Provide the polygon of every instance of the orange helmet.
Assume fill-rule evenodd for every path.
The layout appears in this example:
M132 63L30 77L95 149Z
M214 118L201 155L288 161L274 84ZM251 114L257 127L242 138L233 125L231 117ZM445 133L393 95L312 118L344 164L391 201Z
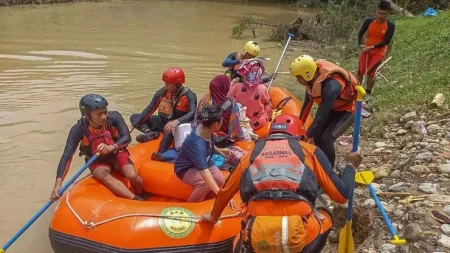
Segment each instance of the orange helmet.
M306 132L304 128L303 122L297 117L293 115L289 114L284 114L277 116L272 123L270 129L270 133L268 134L279 133L284 133L288 134L292 136L301 137L306 135Z

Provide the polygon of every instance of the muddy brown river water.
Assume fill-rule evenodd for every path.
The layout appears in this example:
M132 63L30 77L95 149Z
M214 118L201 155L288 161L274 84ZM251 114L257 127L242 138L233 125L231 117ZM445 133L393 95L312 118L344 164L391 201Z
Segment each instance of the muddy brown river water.
M251 38L251 33L247 31L241 39L230 38L233 24L242 14L247 13L266 23L276 23L282 21L291 21L297 13L286 6L273 5L239 4L197 1L117 1L101 3L81 3L54 5L1 7L0 12L0 202L0 247L12 237L48 199L54 183L56 167L63 150L69 129L80 117L78 106L79 98L87 93L94 92L104 95L110 103L110 109L121 111L129 124L129 114L143 110L155 92L162 85L161 72L174 65L183 68L186 74L186 85L192 88L200 99L205 93L213 76L224 72L221 63L229 53L242 49L244 43ZM48 238L48 226L55 204L9 248L8 253L52 253ZM283 49L274 42L259 41L262 48L261 56L273 58L265 63L267 71L273 71ZM69 176L73 175L83 164L83 159L75 155ZM285 60L280 71L287 71L289 61ZM264 38L266 32L258 32L258 38Z

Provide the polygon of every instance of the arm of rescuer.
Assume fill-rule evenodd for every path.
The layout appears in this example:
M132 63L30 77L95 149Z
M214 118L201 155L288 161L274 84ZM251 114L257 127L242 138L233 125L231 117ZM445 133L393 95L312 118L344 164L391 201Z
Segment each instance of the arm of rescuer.
M189 89L190 90L186 92L185 96L188 101L188 112L182 116L177 119L175 119L179 121L179 124L182 124L190 122L194 119L195 114L197 107L197 98L196 93Z
M213 222L216 222L221 215L224 209L228 204L233 197L240 189L241 176L242 176L244 170L250 166L250 158L251 152L248 152L242 156L240 162L236 168L231 173L228 177L225 182L220 189L217 195L217 197L210 215Z
M329 78L322 82L322 101L317 110L314 121L308 129L306 136L311 139L316 133L316 132L320 131L324 123L328 117L330 112L331 112L334 104L340 93L341 88L341 84L336 80L332 78Z
M148 105L135 120L131 123L133 127L137 128L150 116L157 110L160 103L162 97L163 97L165 90L164 88L160 88L154 95L151 101Z
M305 92L304 102L303 102L299 117L301 120L303 116L303 114L304 114L307 107L311 100L311 98L307 92ZM309 113L311 112L306 112Z
M232 67L240 63L240 60L235 58L237 58L237 52L233 52L235 53L230 53L224 60L222 64L223 67Z
M55 185L50 198L53 202L60 198L58 192L61 188L62 182L70 167L71 162L74 154L77 148L83 137L82 129L81 126L81 122L79 122L72 127L67 138L65 147L59 163L57 169Z
M340 177L333 170L333 168L328 159L321 149L317 147L314 148L309 148L306 150L315 150L312 155L314 172L318 181L319 185L330 198L334 201L341 204L346 203L348 199L351 195L354 189L355 169L362 163L362 158L359 152L347 154L346 161L346 165ZM303 143L300 144L304 147L307 145L311 147L313 145Z
M130 142L131 144L131 136L127 126L124 119L120 113L115 111L114 112L110 112L109 115L108 115L112 125L117 128L119 137L115 142L116 150L119 150L126 147Z

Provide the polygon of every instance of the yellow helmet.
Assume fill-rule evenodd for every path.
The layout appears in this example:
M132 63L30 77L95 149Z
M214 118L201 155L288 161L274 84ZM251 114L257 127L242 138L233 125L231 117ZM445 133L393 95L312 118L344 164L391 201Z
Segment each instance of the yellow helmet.
M307 55L302 55L294 60L291 64L290 68L290 72L292 76L301 76L307 81L309 81L313 79L315 72L317 68L317 64L311 56Z
M243 50L244 54L247 53L255 57L259 55L260 51L260 47L257 42L252 41L248 41L244 46Z

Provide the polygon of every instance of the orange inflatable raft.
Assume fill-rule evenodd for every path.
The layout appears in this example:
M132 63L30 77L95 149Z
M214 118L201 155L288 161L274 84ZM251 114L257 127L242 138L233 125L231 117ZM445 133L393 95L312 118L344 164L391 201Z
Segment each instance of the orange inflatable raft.
M214 202L214 198L200 203L185 203L192 191L192 187L179 180L173 172L173 164L149 160L151 153L157 150L161 137L156 140L146 143L136 145L130 148L131 158L144 182L146 191L152 193L147 202L129 200L117 197L109 190L90 175L78 182L63 195L56 209L50 224L49 236L54 253L126 253L175 252L222 253L231 252L234 238L239 231L241 219L235 210L225 209L219 222L215 225L197 220L203 215L210 211ZM298 115L302 104L291 94L282 88L273 87L270 91L274 107L282 101L286 101L281 113ZM247 152L252 150L254 144L250 142L240 142L235 144ZM263 137L267 135L268 127L257 132ZM233 198L238 207L241 203L238 193ZM118 174L113 175L130 186L128 181ZM230 173L223 171L225 177ZM308 119L307 126L312 122Z

